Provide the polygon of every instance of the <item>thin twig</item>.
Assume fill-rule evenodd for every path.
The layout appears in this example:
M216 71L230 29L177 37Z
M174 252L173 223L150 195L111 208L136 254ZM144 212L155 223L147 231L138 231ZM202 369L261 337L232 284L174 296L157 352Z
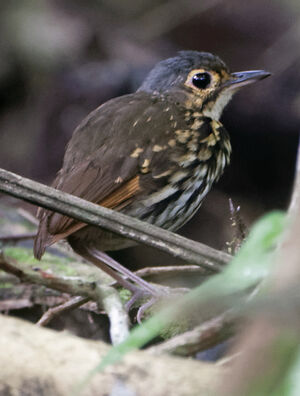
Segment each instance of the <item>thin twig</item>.
M10 235L0 236L0 242L5 243L3 244L10 243L15 243L23 241L28 240L35 238L36 234L36 232L30 233L29 232L27 233L12 235Z
M231 226L233 227L234 231L234 236L232 241L231 242L227 242L228 250L231 254L236 254L240 248L242 244L246 238L247 234L247 228L244 222L241 217L240 212L240 206L235 206L231 198L229 198L229 204L230 214Z
M236 231L236 238L240 241L240 245L246 239L247 233L247 227L244 222L241 216L240 211L240 206L236 207L233 203L233 202L231 198L229 200L229 204L231 216L232 226L235 227Z
M77 296L66 302L55 307L49 308L42 316L36 324L39 326L45 326L52 320L57 316L63 313L77 308L84 304L90 300L89 297L85 297Z
M103 228L116 233L125 237L158 249L192 264L196 264L206 269L211 272L217 272L221 270L222 266L230 261L231 256L223 252L211 248L203 244L193 241L139 220L100 206L41 184L4 170L0 168L0 190L11 195L32 203L67 215L85 223Z
M146 267L136 271L135 274L139 276L140 277L146 277L156 275L168 274L172 275L181 274L192 273L196 273L205 274L205 271L200 267L196 265L183 265L181 266L164 266L150 267Z
M17 213L25 219L32 224L36 226L38 226L39 222L37 218L34 216L28 211L23 208L18 208Z

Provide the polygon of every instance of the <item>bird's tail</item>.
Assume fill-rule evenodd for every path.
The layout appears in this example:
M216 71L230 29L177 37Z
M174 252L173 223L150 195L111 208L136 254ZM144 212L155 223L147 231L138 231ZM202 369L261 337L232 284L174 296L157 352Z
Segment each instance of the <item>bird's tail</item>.
M39 260L41 259L45 251L46 247L50 245L51 243L51 237L48 231L47 227L48 217L46 213L43 210L39 209L37 215L40 219L40 221L36 237L35 237L33 249L34 257Z

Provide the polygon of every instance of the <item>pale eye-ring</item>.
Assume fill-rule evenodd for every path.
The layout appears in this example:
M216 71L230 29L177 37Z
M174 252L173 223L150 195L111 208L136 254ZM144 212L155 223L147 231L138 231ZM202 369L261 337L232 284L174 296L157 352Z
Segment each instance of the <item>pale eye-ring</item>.
M195 74L192 78L192 84L199 89L205 89L210 85L211 81L211 75L207 72L202 72Z

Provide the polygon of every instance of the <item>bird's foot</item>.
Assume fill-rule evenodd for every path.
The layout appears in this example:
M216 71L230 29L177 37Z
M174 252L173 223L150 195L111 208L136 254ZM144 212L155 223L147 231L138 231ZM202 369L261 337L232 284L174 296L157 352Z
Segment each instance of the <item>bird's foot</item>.
M147 310L148 309L154 305L159 299L159 297L152 297L150 300L140 306L138 310L136 318L139 325L140 324L142 323L142 319L144 315Z
M135 303L141 300L145 301L139 307L137 312L136 319L139 324L141 324L143 316L144 316L145 312L157 302L164 296L166 296L166 294L165 293L161 294L158 293L154 295L145 290L141 289L137 289L133 294L129 301L127 303L125 307L128 312L131 309Z
M148 290L137 288L139 287L134 286L134 289L131 289L132 295L130 299L126 304L125 308L128 311L138 302L142 301L142 304L139 306L136 318L138 323L140 324L144 315L147 310L157 303L162 301L163 299L170 298L171 295L175 295L177 296L187 291L187 289L173 289L167 286L163 286L155 287L151 285L154 289L156 293L150 292Z

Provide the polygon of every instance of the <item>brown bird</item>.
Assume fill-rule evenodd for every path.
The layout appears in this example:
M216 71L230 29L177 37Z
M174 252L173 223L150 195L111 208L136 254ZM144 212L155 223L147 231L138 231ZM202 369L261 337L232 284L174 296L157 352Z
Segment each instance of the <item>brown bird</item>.
M231 148L228 134L219 120L223 109L237 90L243 86L267 77L271 74L261 70L232 73L220 58L209 53L192 51L182 51L176 56L160 62L154 67L140 87L135 93L116 98L108 101L89 114L77 128L67 146L62 167L52 186L63 191L169 230L176 230L186 223L195 213L214 182L220 177L230 158ZM104 251L118 250L134 245L134 242L102 229L84 224L66 216L40 208L38 215L40 222L34 248L35 257L41 258L47 246L66 238L73 250L111 275L121 284L134 292L141 289L154 295L158 290L109 257ZM130 281L124 279L119 273L127 277Z

